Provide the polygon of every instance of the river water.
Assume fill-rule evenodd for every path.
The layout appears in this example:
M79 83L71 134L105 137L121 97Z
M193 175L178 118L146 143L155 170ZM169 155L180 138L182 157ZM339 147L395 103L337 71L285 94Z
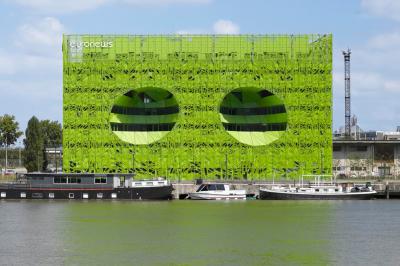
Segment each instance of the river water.
M0 200L0 265L379 265L400 265L400 201L394 200L350 201L263 201L257 200L237 202L209 201L177 201L153 202L105 201L55 201L35 200L8 201Z

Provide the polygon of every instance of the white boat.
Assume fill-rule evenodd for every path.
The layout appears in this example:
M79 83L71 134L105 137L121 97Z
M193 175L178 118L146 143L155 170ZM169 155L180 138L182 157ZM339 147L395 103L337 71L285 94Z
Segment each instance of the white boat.
M321 183L320 176L316 176L314 184L308 186L304 186L303 179L301 179L300 186L294 187L273 186L270 188L260 188L259 193L259 198L262 199L299 200L308 200L312 199L319 200L329 200L358 199L370 199L376 196L376 192L369 185L363 186L354 186L342 185L331 182L330 184Z
M188 196L189 199L200 200L239 200L246 199L246 191L244 190L232 190L228 184L227 184L208 183L210 184L203 184L198 188L196 192L189 193Z

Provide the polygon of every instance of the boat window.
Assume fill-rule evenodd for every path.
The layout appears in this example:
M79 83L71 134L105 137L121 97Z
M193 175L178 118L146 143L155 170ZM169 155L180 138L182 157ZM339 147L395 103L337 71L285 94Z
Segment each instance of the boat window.
M20 195L21 198L26 198L26 192L21 192Z
M83 199L88 199L89 197L88 193L83 193Z
M65 177L54 177L53 179L53 183L67 183L67 178Z
M68 197L70 198L68 199L73 199L74 197L74 193L69 193Z
M48 196L51 200L52 199L54 198L54 193L49 193Z
M97 193L97 198L101 199L102 197L103 199L103 193Z
M1 192L1 198L5 198L6 196L6 192Z
M337 188L335 188L335 192L338 192L340 190Z
M159 181L158 184L160 185L164 185L164 181Z
M215 184L211 184L208 186L208 190L217 190L217 188Z
M315 192L319 192L319 189L315 189Z
M153 182L146 182L147 185L153 185Z
M107 182L107 178L105 177L95 177L95 183L98 184L106 184Z
M68 183L75 184L73 183L78 183L78 179L77 181L78 178L72 177L70 178L68 178Z
M200 186L197 190L196 192L203 191L207 191L207 189L206 185L203 184L201 185Z
M111 196L111 198L115 199L116 197L117 199L117 194L116 193L112 193Z
M221 190L224 191L225 189L224 185L222 184L218 184L216 185L217 189L217 190Z
M143 184L140 182L135 182L136 187L137 186L141 186Z

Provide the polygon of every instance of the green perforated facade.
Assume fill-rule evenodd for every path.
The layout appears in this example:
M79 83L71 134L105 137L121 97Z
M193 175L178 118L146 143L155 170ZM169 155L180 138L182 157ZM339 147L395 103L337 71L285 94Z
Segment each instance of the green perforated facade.
M197 178L214 179L292 179L304 174L330 173L332 157L331 111L332 105L332 35L162 35L150 36L124 35L65 35L63 41L63 168L64 172L135 173L137 178L146 178L162 176L172 179L188 180Z

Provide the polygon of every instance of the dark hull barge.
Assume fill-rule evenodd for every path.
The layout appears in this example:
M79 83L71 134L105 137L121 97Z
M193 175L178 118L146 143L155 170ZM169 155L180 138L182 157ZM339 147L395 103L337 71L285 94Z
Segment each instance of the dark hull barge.
M279 200L368 200L373 198L376 196L376 192L365 192L351 193L353 192L345 193L339 193L333 194L335 193L325 194L321 193L315 194L309 193L287 192L280 192L263 189L260 189L259 194L260 199Z
M286 200L366 200L374 198L377 192L372 189L369 183L364 186L354 186L354 184L338 184L334 182L331 175L331 183L325 183L321 182L321 178L324 175L302 175L300 181L300 185L296 187L274 186L270 188L260 188L259 193L259 199ZM304 187L304 177L314 177L314 183Z
M133 180L132 175L122 174L58 174L37 173L25 175L25 179L21 179L14 183L0 185L0 199L86 199L90 200L92 199L103 200L110 199L115 200L119 199L126 200L167 200L172 199L172 186L168 181L163 179L151 180Z

